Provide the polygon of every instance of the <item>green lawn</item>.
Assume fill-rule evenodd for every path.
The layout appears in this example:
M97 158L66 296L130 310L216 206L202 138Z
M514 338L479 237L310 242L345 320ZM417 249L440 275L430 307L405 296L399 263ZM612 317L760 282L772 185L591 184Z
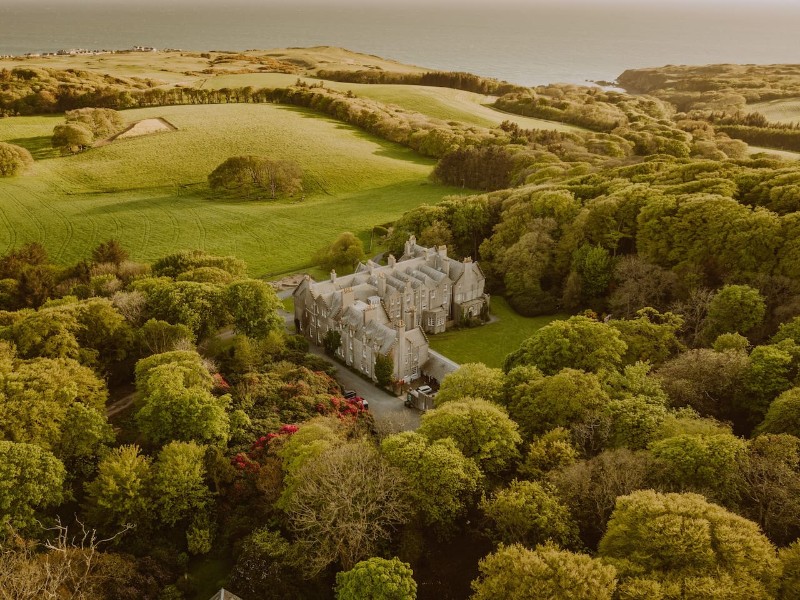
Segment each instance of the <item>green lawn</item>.
M387 104L393 104L405 109L421 113L434 118L449 121L454 120L486 127L494 127L506 120L512 121L527 129L541 129L561 131L584 131L577 127L556 122L526 117L503 112L487 106L495 101L493 97L449 88L411 85L375 84L359 84L336 82L324 80L326 87L342 91L352 91L355 95L372 99ZM276 73L259 73L257 74L241 74L221 75L209 78L203 82L202 87L216 89L252 86L256 88L263 87L287 87L297 82L298 76ZM310 84L319 83L319 79L300 77L298 78Z
M419 204L439 202L443 196L466 191L438 185L427 180L434 162L409 150L307 110L273 105L226 105L166 107L126 111L122 114L129 122L161 116L175 125L179 131L123 140L72 157L60 157L47 147L48 138L59 117L17 117L0 120L0 139L28 147L38 160L23 176L0 180L0 254L29 240L41 242L56 261L67 264L88 256L92 248L109 237L119 238L136 260L149 261L182 248L201 248L216 254L233 254L248 262L252 276L276 275L310 266L314 251L348 229L368 241L372 225L393 220ZM205 183L208 173L227 157L239 154L257 154L296 161L304 171L307 198L276 201L231 201L212 198Z
M491 367L500 367L506 355L518 349L521 343L539 329L554 320L567 318L568 315L557 315L534 317L524 317L515 312L502 297L494 296L491 300L491 313L498 318L498 321L474 328L454 330L441 334L429 336L431 348L458 363L466 363L481 362Z

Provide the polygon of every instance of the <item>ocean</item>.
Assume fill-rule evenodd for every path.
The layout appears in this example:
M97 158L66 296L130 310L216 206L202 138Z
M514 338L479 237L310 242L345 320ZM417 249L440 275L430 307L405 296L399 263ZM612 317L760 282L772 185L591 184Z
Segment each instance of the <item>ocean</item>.
M693 7L685 4L648 6L646 2L625 6L539 4L501 8L451 7L319 6L245 6L221 2L210 5L170 6L167 0L160 6L130 4L123 7L99 4L74 6L50 5L38 0L0 0L0 55L74 48L123 49L138 45L189 50L236 50L323 45L334 45L435 69L467 71L527 85L555 82L583 83L588 80L614 80L624 69L672 64L742 63L800 63L800 7L755 6Z

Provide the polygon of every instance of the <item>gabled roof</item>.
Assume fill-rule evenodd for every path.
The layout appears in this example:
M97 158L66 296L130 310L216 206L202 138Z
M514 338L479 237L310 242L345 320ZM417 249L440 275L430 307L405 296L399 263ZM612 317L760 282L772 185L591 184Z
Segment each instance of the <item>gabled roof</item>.
M228 591L224 589L221 589L211 598L208 600L242 600L241 598Z

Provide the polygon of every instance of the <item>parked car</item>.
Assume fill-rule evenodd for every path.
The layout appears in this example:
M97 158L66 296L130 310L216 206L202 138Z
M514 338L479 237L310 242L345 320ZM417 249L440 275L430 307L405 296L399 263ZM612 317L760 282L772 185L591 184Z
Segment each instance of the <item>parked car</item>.
M354 390L344 390L343 395L344 399L352 399L356 397L357 397L357 392Z
M418 387L417 390L422 393L430 395L433 391L431 387L427 385L425 385Z

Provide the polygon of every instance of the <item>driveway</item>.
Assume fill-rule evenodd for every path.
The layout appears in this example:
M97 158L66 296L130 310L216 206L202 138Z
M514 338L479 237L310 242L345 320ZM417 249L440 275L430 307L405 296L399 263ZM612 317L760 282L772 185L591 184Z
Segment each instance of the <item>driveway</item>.
M321 357L336 367L336 379L344 389L354 390L369 403L369 411L373 416L378 434L386 434L416 430L420 424L420 411L404 406L404 400L386 392L331 358L324 353L323 349L312 344L308 352Z

